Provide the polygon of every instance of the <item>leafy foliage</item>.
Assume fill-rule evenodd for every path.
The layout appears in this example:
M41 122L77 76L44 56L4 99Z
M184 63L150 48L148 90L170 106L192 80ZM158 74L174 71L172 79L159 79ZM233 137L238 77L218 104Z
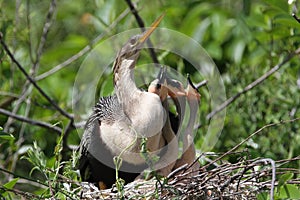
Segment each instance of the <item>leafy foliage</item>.
M146 0L136 1L138 12L148 26L162 11L167 13L161 26L186 34L201 44L217 65L226 88L227 97L231 97L279 63L298 48L300 43L300 24L291 16L292 12L299 16L299 1L275 0L252 1L248 0L212 0L152 1L150 5ZM129 11L114 26L112 25L128 7L124 1L113 0L75 1L68 0L30 1L10 1L0 0L0 30L3 36L3 40L8 46L16 59L35 80L38 84L63 110L72 113L72 90L77 72L89 48L118 33L138 26ZM17 189L30 192L35 195L47 198L55 194L57 198L76 198L75 192L79 188L76 181L80 180L76 171L76 153L71 148L79 144L82 129L68 128L71 121L60 113L28 83L25 76L18 70L5 51L0 48L0 108L27 118L44 122L62 129L64 134L42 127L16 120L1 112L0 119L0 153L0 191L0 195L8 199L16 198L13 193L3 189ZM300 60L298 54L269 78L228 106L224 128L218 142L211 151L218 152L225 152L243 140L252 133L267 124L300 117ZM249 152L249 157L267 157L276 160L292 158L300 155L300 122L296 122L270 127L254 137L241 147ZM161 62L172 67L183 74L190 73L194 82L200 82L202 77L193 70L189 63L167 52L157 52ZM208 88L201 88L202 99L200 119L201 125L196 135L196 144L199 150L205 141L203 134L208 129L209 121L205 118L210 111L210 96ZM288 183L291 178L299 178L299 173L281 175L274 199L300 198L299 187ZM109 95L113 89L111 72L105 72L99 82L99 95ZM149 61L149 55L143 51L140 62ZM287 165L286 167L300 169L299 161ZM261 193L257 199L269 199L268 193ZM58 67L63 67L54 73L49 72ZM233 155L228 161L233 161L236 159ZM52 15L50 9L52 4L54 5ZM43 31L48 28L47 36ZM78 54L83 49L84 53ZM28 179L29 183L23 182Z

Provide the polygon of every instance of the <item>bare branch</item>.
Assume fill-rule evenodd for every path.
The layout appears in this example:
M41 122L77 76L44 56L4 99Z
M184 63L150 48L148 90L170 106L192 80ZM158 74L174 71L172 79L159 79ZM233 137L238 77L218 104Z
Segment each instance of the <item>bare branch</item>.
M207 85L208 81L206 80L205 80L201 81L201 82L196 84L195 87L198 89L202 87Z
M129 12L129 9L127 9L123 11L114 22L110 24L110 25L105 32L103 32L94 39L90 44L86 46L77 53L69 58L63 62L54 67L50 70L42 74L38 75L35 79L37 81L39 81L59 71L73 62L77 60L82 56L91 50L95 44L99 41L119 23Z
M3 186L0 186L0 190L14 193L16 195L21 196L25 199L37 199L41 197L32 193L26 192L16 189L10 189Z
M16 64L17 66L26 77L33 85L39 92L44 98L46 98L49 103L58 111L63 115L70 119L73 119L73 116L62 109L41 89L35 81L26 71L16 59L9 49L7 45L6 44L3 39L3 35L1 31L0 34L0 42L3 47L3 48L10 58L11 58L12 62Z
M36 59L32 68L31 75L32 77L36 72L36 71L38 68L40 59L42 55L43 49L46 42L49 31L52 24L52 21L54 14L56 6L56 0L52 0L50 4L49 9L47 14L45 23L44 24L43 30L40 41L37 51L36 55Z
M241 96L241 95L246 93L261 83L268 78L274 73L279 70L282 66L291 60L292 58L300 53L300 49L299 47L296 51L286 56L284 60L272 68L267 72L257 79L245 87L243 90L232 97L228 99L224 102L216 109L209 113L206 118L209 119L210 119L215 115L221 111L225 108L232 103Z
M143 24L145 24L143 20L138 13L137 9L136 9L134 4L130 1L132 0L125 0L129 7L131 11L131 12L134 16L139 26L144 33L145 29L145 25ZM154 63L159 63L158 59L157 58L156 54L153 48L151 48L153 46L151 41L149 38L147 41L148 48L149 46L148 50L152 59Z
M272 176L271 183L270 196L270 200L273 200L274 198L274 191L276 176L276 172L275 161L269 158L263 158L265 159L261 159L254 162L253 164L260 162L264 162L262 163L269 162L271 164L272 168Z
M4 109L0 108L0 113L7 116L11 117L20 121L25 122L30 124L35 125L46 128L53 131L60 133L61 133L62 129L60 128L47 123L46 122L34 120L27 118L26 117L15 114Z
M214 163L220 160L226 156L230 154L240 147L240 146L246 142L255 135L261 132L265 129L271 127L281 125L281 124L292 123L296 121L300 120L300 118L296 118L288 120L277 122L279 123L274 123L268 124L264 126L248 136L248 137L241 142L225 153L221 156L204 166L200 169L204 169Z
M292 14L292 15L297 22L300 23L300 17L299 19L295 13Z

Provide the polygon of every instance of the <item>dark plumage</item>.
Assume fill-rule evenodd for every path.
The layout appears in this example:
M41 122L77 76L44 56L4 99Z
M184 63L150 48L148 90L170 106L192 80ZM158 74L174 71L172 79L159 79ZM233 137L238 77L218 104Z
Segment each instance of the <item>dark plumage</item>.
M114 167L113 158L115 155L111 152L107 146L100 137L100 132L99 127L102 120L112 123L119 118L118 114L119 114L121 108L119 104L116 96L104 97L100 98L94 109L93 113L89 119L86 125L85 137L81 140L81 156L79 162L79 167L82 180L93 183L98 184L101 180L101 182L105 183L106 187L111 187L115 182L115 174L116 172ZM130 173L122 170L130 168L134 168L141 171L147 167L144 165L139 166L130 164L124 161L119 172L119 178L121 178L127 182L132 182L139 174L139 172L135 173ZM98 147L96 153L91 149L89 149L91 144Z

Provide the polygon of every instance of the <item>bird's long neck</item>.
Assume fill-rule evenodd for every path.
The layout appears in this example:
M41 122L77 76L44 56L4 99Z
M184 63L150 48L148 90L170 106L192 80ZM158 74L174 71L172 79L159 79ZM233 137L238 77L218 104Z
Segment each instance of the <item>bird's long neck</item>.
M193 96L192 97L188 97L188 102L190 109L190 114L188 123L186 128L185 133L186 134L193 136L194 125L195 125L196 120L198 112L198 108L200 100L200 99L197 98L199 97Z
M125 110L129 109L130 105L135 98L136 94L139 90L136 85L135 83L134 74L134 70L135 60L134 60L125 59L121 61L119 68L115 72L114 77L115 87L115 91L119 101Z

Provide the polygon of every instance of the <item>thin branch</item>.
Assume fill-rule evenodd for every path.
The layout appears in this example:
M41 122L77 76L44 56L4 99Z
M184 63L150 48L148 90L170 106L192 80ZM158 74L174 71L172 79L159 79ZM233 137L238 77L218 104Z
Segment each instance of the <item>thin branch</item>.
M300 23L300 17L299 19L295 13L292 14L292 15L297 22Z
M207 168L207 167L220 160L226 156L230 154L240 147L240 146L246 142L255 135L270 127L281 125L281 124L292 123L296 121L300 120L300 118L296 118L288 120L277 122L279 123L274 123L268 124L259 129L251 134L245 139L241 142L225 153L219 157L207 164L200 168L203 170Z
M53 106L63 115L70 119L73 119L73 116L62 109L41 89L37 84L34 79L30 76L29 75L26 71L16 59L9 49L7 45L6 44L3 39L3 35L1 31L0 33L0 42L3 47L5 51L11 59L13 63L15 63L17 66L26 77L33 85L46 100Z
M39 42L38 48L36 51L36 56L35 61L32 55L32 48L30 21L29 13L30 9L29 1L27 1L27 25L29 30L28 33L29 40L30 40L28 45L29 47L30 57L33 64L29 72L30 76L34 77L39 67L40 60L47 37L49 31L51 26L54 13L56 6L56 0L52 0L50 4L49 8L43 28L42 34L41 38ZM18 111L21 105L28 96L28 100L30 103L31 95L32 91L31 82L27 79L25 83L23 84L22 88L22 93L21 98L18 99L15 106L14 107L12 112L16 114ZM5 125L5 130L7 130L14 120L12 118L8 118L8 119Z
M292 58L300 53L300 48L299 48L294 52L292 53L285 57L285 58L283 61L272 68L267 72L257 79L245 87L243 90L232 97L228 99L224 102L217 108L207 115L206 119L210 119L215 115L221 111L225 108L232 103L241 96L241 95L246 93L261 83L268 78L274 73L279 70L282 66L291 60Z
M16 149L20 149L20 148L25 140L24 138L24 134L25 130L27 124L25 123L21 123L21 127L19 131L18 132L18 138L15 144ZM10 169L11 171L15 171L16 166L19 159L19 153L17 152L12 153L12 155L10 155L11 159L11 165ZM26 104L25 109L24 118L28 118L29 112L30 112L31 102L29 100L25 102L27 103ZM13 178L13 176L12 176L8 178Z
M125 0L129 7L131 11L131 12L134 16L139 26L144 33L145 29L145 24L143 20L138 13L137 9L136 9L134 4L130 1L132 0ZM148 38L147 43L148 47L151 47L149 48L148 49L148 50L150 54L151 58L152 59L154 63L159 63L158 59L157 58L156 54L153 48L151 48L153 46L151 40L149 39Z
M26 23L28 31L27 30L28 36L28 41L26 41L28 44L29 56L32 63L34 63L33 51L32 48L33 50L32 43L31 24L30 11L31 13L30 6L30 0L27 0L26 3Z
M43 49L45 45L50 28L52 24L53 17L55 12L56 4L56 0L52 0L50 4L49 9L47 14L45 23L44 24L43 30L40 41L37 51L36 55L36 59L32 68L31 75L33 76L38 68L41 56L42 56Z
M276 176L276 170L275 161L269 158L264 158L259 160L258 160L253 163L254 164L260 162L264 162L262 163L269 162L271 164L272 168L272 176L271 183L270 196L270 200L273 200L274 198L274 191Z
M67 125L64 131L64 134L62 142L62 153L61 151L62 156L62 160L64 161L69 159L68 156L68 152L71 150L68 145L67 141L71 131L75 128L74 121L72 120L70 120Z
M34 79L37 81L39 81L59 71L73 62L77 60L82 56L91 50L95 44L99 42L102 38L116 26L125 16L129 14L129 9L127 9L123 11L114 22L110 24L110 25L105 32L103 32L94 39L90 44L86 46L77 53L69 58L63 62L54 67L50 70L39 75Z
M3 186L0 186L0 190L10 192L15 194L16 195L21 196L27 199L38 199L41 197L32 193L26 192L16 189L10 189Z
M61 133L62 129L58 127L52 125L42 121L39 121L27 118L23 116L18 115L1 108L0 109L0 113L7 116L11 117L20 121L25 122L30 124L39 126L56 132Z
M197 90L202 87L207 85L208 81L206 80L204 80L199 83L195 84L195 86Z
M0 171L1 171L8 174L13 175L15 177L21 178L29 181L34 182L38 184L41 184L41 186L45 186L47 187L48 185L40 181L33 178L28 177L21 175L17 174L6 169L0 167Z

